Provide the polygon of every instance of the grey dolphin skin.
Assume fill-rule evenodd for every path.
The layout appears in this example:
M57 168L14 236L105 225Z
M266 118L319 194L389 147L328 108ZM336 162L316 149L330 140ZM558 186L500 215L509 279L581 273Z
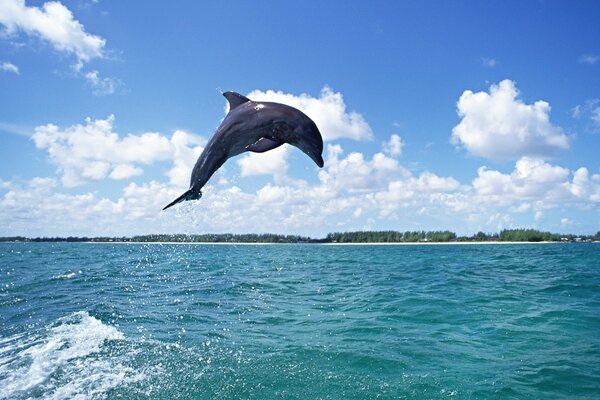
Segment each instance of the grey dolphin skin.
M202 195L201 190L214 173L230 158L247 151L262 153L276 148L286 143L297 147L310 157L320 168L325 164L322 157L323 143L322 137L315 123L303 113L295 108L283 104L271 102L255 102L235 92L222 93L229 102L230 110L202 152L193 169L191 178L190 189L166 206L164 210L182 201L199 199Z

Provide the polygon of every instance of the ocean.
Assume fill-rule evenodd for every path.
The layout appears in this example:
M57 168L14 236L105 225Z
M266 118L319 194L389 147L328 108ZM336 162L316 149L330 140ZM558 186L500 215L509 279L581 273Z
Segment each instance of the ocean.
M444 399L600 399L600 244L442 245L385 246L139 244L38 243L1 243L0 248L0 399Z

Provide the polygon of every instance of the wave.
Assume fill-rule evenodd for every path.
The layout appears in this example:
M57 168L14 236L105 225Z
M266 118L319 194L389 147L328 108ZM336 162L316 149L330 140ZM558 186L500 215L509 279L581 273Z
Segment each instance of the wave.
M51 280L59 280L70 279L74 278L77 274L75 272L71 272L69 273L62 274L58 275L55 275L51 277ZM78 272L81 273L81 271Z
M45 399L86 398L104 397L108 391L118 386L143 380L145 376L127 365L128 355L120 351L114 351L114 346L125 340L124 335L114 326L106 325L84 311L79 311L58 320L41 331L33 334L17 335L0 339L0 399L39 398Z

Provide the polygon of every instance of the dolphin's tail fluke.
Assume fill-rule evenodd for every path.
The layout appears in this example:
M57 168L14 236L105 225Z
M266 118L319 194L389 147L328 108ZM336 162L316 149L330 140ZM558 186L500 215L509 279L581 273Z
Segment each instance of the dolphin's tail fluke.
M166 206L161 210L165 210L183 201L199 199L202 195L201 191L196 191L192 189L190 189L184 193Z

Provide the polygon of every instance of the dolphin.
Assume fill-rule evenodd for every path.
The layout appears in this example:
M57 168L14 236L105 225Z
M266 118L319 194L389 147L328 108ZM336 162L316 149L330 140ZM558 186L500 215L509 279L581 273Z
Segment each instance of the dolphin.
M214 173L230 158L247 151L262 153L276 148L286 143L295 146L305 153L321 168L325 164L322 157L323 143L321 134L315 123L301 111L291 106L273 102L255 102L236 92L229 91L222 94L229 102L229 112L209 141L198 159L192 171L190 187L187 191L162 209L164 210L180 202L190 200L198 200L202 195L201 190Z

